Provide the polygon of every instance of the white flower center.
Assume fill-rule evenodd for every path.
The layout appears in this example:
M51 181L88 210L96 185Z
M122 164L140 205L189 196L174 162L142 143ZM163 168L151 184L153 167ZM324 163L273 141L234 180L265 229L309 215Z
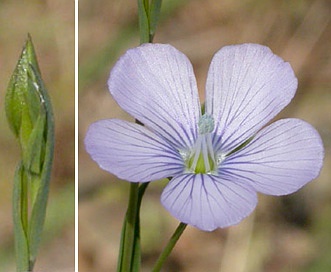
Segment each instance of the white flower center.
M212 116L208 114L205 114L201 116L198 122L198 130L199 134L203 135L204 134L211 133L214 129L214 120Z
M186 164L187 171L198 174L198 173L209 174L214 173L217 169L218 164L225 158L215 155L214 148L212 142L212 134L215 125L214 120L212 116L208 114L203 114L200 118L198 122L198 137L192 149L188 152L180 152Z

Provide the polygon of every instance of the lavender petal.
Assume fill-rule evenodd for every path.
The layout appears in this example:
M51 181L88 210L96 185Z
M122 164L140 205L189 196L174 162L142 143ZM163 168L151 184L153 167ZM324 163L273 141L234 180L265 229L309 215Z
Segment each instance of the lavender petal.
M101 168L109 172L114 174L118 177L133 182L146 182L168 177L182 172L184 167L182 159L180 155L176 150L172 148L170 144L144 127L137 124L115 119L102 120L92 124L89 128L85 140L85 146L87 151L95 162L96 161Z

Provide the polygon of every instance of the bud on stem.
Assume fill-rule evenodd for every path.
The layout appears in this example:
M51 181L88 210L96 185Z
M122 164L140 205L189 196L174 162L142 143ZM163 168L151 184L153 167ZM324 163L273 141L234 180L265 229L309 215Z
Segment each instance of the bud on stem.
M7 89L5 104L7 119L10 127L19 142L21 150L21 160L15 173L13 193L13 214L17 270L19 272L28 271L32 271L36 258L45 217L54 147L54 123L52 109L47 92L42 81L33 44L30 35L27 40L12 76Z

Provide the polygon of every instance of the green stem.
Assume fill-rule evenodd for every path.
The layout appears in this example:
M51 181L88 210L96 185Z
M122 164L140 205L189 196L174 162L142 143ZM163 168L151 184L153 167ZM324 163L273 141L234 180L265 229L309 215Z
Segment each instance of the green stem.
M139 188L138 197L139 198L138 201L138 213L141 205L141 201L144 194L149 184L149 182L145 182L147 183L142 183Z
M120 246L120 254L118 258L118 263L117 272L124 272L139 271L140 267L141 254L140 253L140 208L143 195L149 183L143 183L140 187L138 183L131 183L130 188L129 204L123 225L122 230ZM161 7L161 0L153 1L152 8L150 11L149 0L138 0L138 5L140 36L140 43L151 43L153 39L154 34ZM151 11L153 14L153 19L151 23L150 15ZM151 36L151 25L152 25L153 32ZM136 123L141 124L137 119Z
M140 221L139 217L142 198L147 187L149 183L143 183L140 187L138 183L131 183L130 187L130 191L129 202L127 211L123 225L120 250L120 254L118 260L118 266L117 271L119 272L138 271L140 266Z
M139 183L130 183L130 193L128 207L125 220L125 225L123 245L121 262L119 266L119 271L127 272L131 270L132 262L134 255L134 249L135 233L137 218L138 201Z
M132 271L138 271L140 270L141 262L141 257L140 236L140 210L142 199L146 189L149 184L148 182L140 185L138 191L138 197L137 204L136 217L135 232L133 246L133 254L132 263L131 267Z
M159 257L152 271L155 272L159 272L161 269L164 263L179 239L184 231L187 225L187 224L181 222L178 226L174 233L170 239L168 243Z

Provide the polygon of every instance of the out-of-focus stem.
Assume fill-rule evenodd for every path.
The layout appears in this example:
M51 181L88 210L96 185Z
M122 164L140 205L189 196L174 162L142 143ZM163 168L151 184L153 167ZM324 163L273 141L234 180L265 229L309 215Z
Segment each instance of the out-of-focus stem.
M187 225L187 224L181 222L178 226L171 238L159 257L152 271L155 272L159 272L163 266L167 258L170 254L174 247L184 231Z

